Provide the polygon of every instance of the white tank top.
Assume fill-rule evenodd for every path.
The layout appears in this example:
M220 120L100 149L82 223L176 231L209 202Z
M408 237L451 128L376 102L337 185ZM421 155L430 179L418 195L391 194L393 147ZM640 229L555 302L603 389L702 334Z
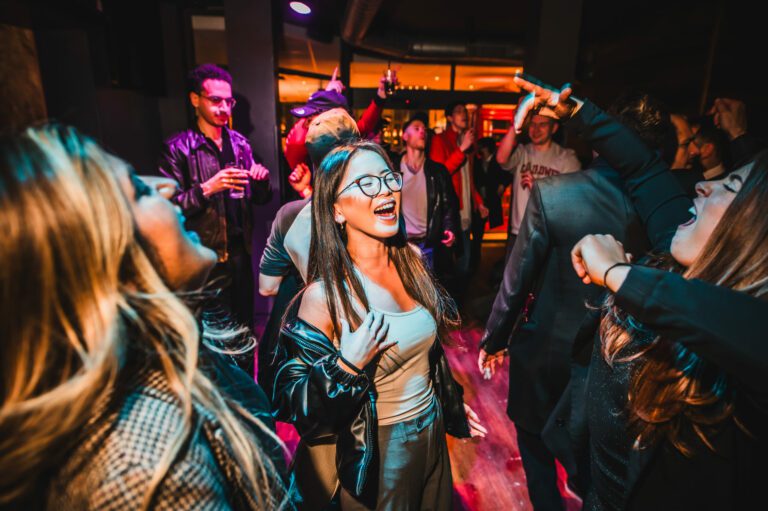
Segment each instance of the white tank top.
M389 325L388 340L398 340L397 344L386 350L379 360L374 378L374 384L377 393L376 406L379 425L389 425L403 422L418 416L430 406L433 398L433 390L430 375L429 353L437 335L437 326L434 318L422 305L418 304L412 310L403 312L390 312L370 305L371 310L382 313ZM356 266L356 273L360 280L367 297L378 296L387 291L368 279ZM365 316L365 310L359 310L360 316Z
M372 309L382 313L389 324L388 338L399 342L383 353L378 363L374 379L374 384L377 391L376 405L379 425L389 425L403 422L416 417L428 408L432 401L433 393L430 375L429 352L437 333L435 320L423 306L419 305L411 311L396 313Z

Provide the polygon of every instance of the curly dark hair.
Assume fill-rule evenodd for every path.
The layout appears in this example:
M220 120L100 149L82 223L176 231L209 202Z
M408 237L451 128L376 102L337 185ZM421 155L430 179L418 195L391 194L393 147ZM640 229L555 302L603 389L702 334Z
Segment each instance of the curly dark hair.
M203 82L208 79L222 80L232 85L232 77L227 71L213 64L206 63L198 66L191 71L188 76L188 91L198 93L203 90Z
M622 93L613 103L607 111L624 125L633 130L650 149L660 151L664 160L670 162L674 157L674 151L677 147L677 140L673 124L670 119L670 113L662 102L645 91L633 90Z

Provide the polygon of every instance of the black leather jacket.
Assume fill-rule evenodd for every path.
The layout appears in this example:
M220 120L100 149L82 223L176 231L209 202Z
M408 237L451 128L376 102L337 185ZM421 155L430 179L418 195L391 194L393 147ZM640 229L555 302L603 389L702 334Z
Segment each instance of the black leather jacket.
M168 139L164 145L158 165L160 174L175 180L179 185L179 191L173 199L182 209L187 220L186 227L199 235L203 244L216 251L220 261L227 260L227 226L225 200L229 200L227 192L221 192L206 198L200 186L215 175L220 169L218 157L214 149L198 129L189 129ZM241 227L243 231L246 250L250 253L251 246L252 214L250 205L266 203L271 197L270 181L250 181L245 193L246 198ZM225 128L231 141L235 159L244 168L250 168L255 161L247 139L235 131Z
M461 239L458 199L447 170L444 165L427 158L424 164L427 192L427 233L425 237L427 247L438 247L446 230L453 232L457 241ZM397 159L394 163L396 169L400 169L400 163L401 159Z
M304 441L311 442L335 438L337 447L336 466L339 480L343 488L366 505L375 506L378 490L379 456L377 442L376 390L369 374L353 375L338 366L338 351L331 340L316 328L291 314L282 328L280 341L287 354L288 361L281 366L276 376L273 398L273 405L277 419L294 424ZM463 389L453 378L441 344L436 340L429 354L433 387L442 408L446 432L457 437L469 437L470 433L463 406Z

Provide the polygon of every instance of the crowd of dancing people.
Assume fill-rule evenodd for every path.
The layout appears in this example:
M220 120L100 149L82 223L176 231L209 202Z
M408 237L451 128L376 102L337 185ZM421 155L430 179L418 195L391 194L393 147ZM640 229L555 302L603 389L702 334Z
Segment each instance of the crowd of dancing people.
M2 356L0 360L0 509L150 509L451 510L453 486L446 434L479 442L493 433L465 400L462 386L453 375L444 347L460 338L461 307L477 267L484 228L503 225L501 195L511 186L507 250L476 363L485 385L508 385L507 414L515 431L533 509L565 509L557 483L556 460L567 470L569 484L588 510L659 509L752 509L762 498L763 464L768 457L768 344L759 320L768 310L768 154L747 129L745 103L722 97L698 120L673 112L649 93L622 93L606 110L561 88L519 74L513 79L522 90L509 131L499 141L475 138L466 104L452 103L445 107L446 127L435 133L425 115L415 114L401 127L402 151L395 155L379 143L383 109L389 97L385 78L359 121L353 118L335 71L327 87L290 112L296 119L282 150L296 198L279 208L260 261L253 261L253 222L271 195L270 170L258 162L246 138L231 128L232 77L209 63L191 72L188 92L196 123L164 144L157 172L139 172L72 127L46 124L3 137L0 143L0 247ZM273 296L271 313L260 339L253 337L254 294ZM593 150L589 163L555 140L565 127ZM275 420L293 425L301 440L291 453L275 432ZM494 379L505 358L509 364L509 382Z

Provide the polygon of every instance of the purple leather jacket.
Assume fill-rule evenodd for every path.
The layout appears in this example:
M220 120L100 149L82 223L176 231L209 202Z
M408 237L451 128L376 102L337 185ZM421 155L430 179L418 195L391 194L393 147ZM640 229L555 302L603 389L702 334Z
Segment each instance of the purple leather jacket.
M179 185L179 191L173 199L181 208L187 220L186 227L199 235L203 244L215 250L221 262L227 260L227 222L225 206L225 200L230 200L226 192L218 193L206 198L202 191L201 185L215 175L220 169L218 157L214 149L206 142L206 138L199 130L192 128L175 135L165 142L159 162L159 171L162 175L175 180ZM244 235L246 250L250 253L251 248L252 206L266 203L271 197L271 189L269 180L261 181L250 180L245 192L244 211L241 225ZM253 154L246 138L235 131L225 128L230 138L237 163L249 169L254 162Z

